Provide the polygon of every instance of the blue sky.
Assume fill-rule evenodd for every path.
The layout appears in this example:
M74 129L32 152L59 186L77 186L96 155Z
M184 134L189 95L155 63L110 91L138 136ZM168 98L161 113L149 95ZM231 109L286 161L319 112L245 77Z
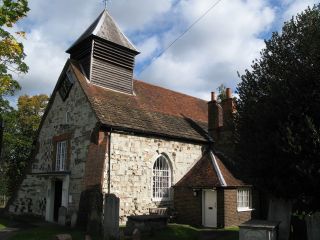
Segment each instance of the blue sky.
M250 67L252 60L259 56L259 52L264 46L264 38L269 38L272 31L280 30L283 22L307 7L319 2L315 0L223 0L187 33L159 58L153 59L167 46L210 7L218 0L111 0L108 8L110 13L120 27L141 53L136 59L135 78L208 100L211 92L222 84L235 90L240 80L237 76L237 71L243 73L245 69ZM104 8L103 0L28 0L31 10L26 18L20 21L15 30L23 30L27 32L27 39L23 40L27 56L26 61L30 68L29 73L18 78L23 90L18 94L27 94L31 95L43 93L50 94L69 55L64 52L83 32Z

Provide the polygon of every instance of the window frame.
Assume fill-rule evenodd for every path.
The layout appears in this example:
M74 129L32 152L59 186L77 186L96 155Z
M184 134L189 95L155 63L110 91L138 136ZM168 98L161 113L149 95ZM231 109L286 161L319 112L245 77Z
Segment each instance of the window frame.
M56 142L56 153L55 166L55 171L57 172L61 172L66 171L67 162L68 154L68 142L67 140L64 140Z
M153 162L152 169L151 188L152 201L156 202L163 201L168 201L172 200L172 195L171 191L172 183L172 166L170 161L166 155L162 154L161 154L157 156L155 161ZM156 165L158 161L161 157L165 162L167 167L167 169L163 170L155 170ZM156 177L161 178L167 177L167 181L168 185L167 187L163 187L163 184L155 179ZM161 189L165 189L166 188L167 190L167 197L160 196L158 195L157 197L157 192L161 191ZM155 171L163 171L161 172L165 171L168 173L165 176L155 175ZM158 186L154 187L155 183ZM158 166L160 166L159 163Z
M70 171L71 150L71 138L72 134L70 133L65 133L65 134L54 136L52 140L53 146L51 171L54 172L63 172ZM60 151L59 146L63 141L65 146L65 147L63 168L61 167L61 163L58 163L59 160L61 155L59 152Z
M251 188L238 188L237 191L237 210L238 212L245 211L251 211L252 209L252 193Z

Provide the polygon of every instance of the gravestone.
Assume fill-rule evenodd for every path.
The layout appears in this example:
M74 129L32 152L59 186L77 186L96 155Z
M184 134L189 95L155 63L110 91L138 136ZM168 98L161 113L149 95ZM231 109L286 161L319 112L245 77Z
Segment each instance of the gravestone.
M72 238L70 234L59 234L55 236L55 240L72 240Z
M77 212L73 212L71 216L71 228L75 228L77 223Z
M306 222L307 230L308 240L319 240L320 238L320 212L316 212L311 215L306 217Z
M269 203L268 220L271 221L280 221L279 230L279 240L287 240L289 239L292 208L292 203L291 201L287 201L283 199L273 198L274 199L270 199Z
M59 209L58 222L58 224L64 226L66 225L67 209L65 207L61 206Z
M105 195L104 214L104 239L107 240L115 239L119 239L119 205L120 201L118 197L115 196L117 195L111 194L107 194Z
M238 227L240 228L239 235L239 240L277 240L279 222L270 221L262 220L250 220L242 224Z
M139 229L136 228L133 232L132 236L132 240L141 240L141 234L139 230Z

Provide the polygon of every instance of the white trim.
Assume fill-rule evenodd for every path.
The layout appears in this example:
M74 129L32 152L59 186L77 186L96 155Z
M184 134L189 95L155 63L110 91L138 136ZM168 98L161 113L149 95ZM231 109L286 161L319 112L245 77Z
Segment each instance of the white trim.
M151 170L152 168L151 177L151 200L154 202L167 201L171 201L172 199L172 187L173 179L172 174L173 176L173 171L171 162L169 158L166 153L160 153L162 154L157 154L157 156L153 160ZM153 187L154 181L153 176L154 178L154 166L160 157L162 157L165 159L166 163L168 166L168 179L169 177L168 197L154 197L154 191Z
M223 176L219 166L214 155L212 151L210 151L210 154L213 165L218 176L219 180L223 187L226 187L227 185L225 180Z

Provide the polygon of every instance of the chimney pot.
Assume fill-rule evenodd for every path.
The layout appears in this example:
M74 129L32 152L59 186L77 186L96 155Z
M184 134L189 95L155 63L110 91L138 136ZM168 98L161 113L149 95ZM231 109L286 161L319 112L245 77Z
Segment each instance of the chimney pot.
M227 99L233 98L232 97L232 93L230 88L226 88L226 95Z
M211 101L216 101L216 96L215 92L211 92Z

